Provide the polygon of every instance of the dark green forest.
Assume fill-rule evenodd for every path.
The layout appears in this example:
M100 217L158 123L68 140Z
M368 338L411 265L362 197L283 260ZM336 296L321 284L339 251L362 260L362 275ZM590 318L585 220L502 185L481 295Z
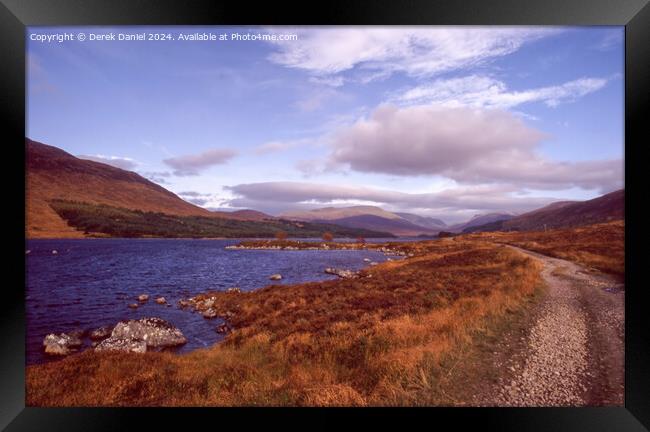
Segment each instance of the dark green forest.
M52 200L49 205L71 226L88 234L99 233L115 237L156 237L209 238L213 237L238 238L270 238L283 231L290 237L321 237L324 232L331 232L335 237L364 238L394 237L392 234L364 229L351 228L330 224L301 222L285 220L245 221L216 217L192 216L179 216L121 208L100 204L93 204L62 200Z

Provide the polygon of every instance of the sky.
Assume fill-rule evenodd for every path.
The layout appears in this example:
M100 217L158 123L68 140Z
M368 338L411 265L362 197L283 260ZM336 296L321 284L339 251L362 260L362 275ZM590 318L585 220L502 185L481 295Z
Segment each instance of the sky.
M585 27L181 27L163 27L30 27L27 31L27 138L58 147L78 157L99 161L136 172L196 204L211 209L254 209L277 215L286 211L333 206L368 205L440 218L449 224L494 211L522 213L558 200L587 200L624 187L624 27ZM159 40L120 40L120 35L160 34ZM212 36L217 40L183 40L195 34ZM112 34L116 40L95 40Z

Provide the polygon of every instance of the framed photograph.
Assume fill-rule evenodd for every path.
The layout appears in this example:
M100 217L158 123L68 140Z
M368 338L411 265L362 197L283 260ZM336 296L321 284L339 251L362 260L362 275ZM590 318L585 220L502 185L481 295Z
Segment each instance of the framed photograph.
M112 430L159 426L176 429L199 419L214 426L235 415L242 423L261 414L278 419L307 413L333 425L343 416L399 426L410 420L501 430L646 430L650 422L648 338L642 275L644 211L639 207L648 100L650 7L643 0L614 4L582 1L522 2L328 2L322 5L266 4L253 6L226 2L29 1L3 0L0 9L4 111L12 226L8 231L11 283L4 292L1 426L7 430Z

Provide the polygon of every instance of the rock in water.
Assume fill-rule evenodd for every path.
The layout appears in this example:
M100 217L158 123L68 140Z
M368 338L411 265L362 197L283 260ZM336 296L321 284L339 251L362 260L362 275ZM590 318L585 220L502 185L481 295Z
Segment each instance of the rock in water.
M350 270L346 270L333 268L327 268L323 271L326 273L335 275L342 278L355 278L358 276L356 272Z
M238 287L231 287L233 288L228 288L227 291L229 293L240 293L241 291L242 290Z
M166 304L166 300L165 297L158 297L160 298L156 298L156 300L155 300L157 304Z
M49 334L44 338L43 343L45 353L52 355L68 355L77 350L82 345L82 341L77 337L64 333L58 335L54 334Z
M176 346L185 344L187 340L179 329L162 319L154 317L150 317L137 320L120 321L113 330L110 337L101 342L95 349L99 351L108 350L112 350L138 352L144 352L149 348L162 348Z
M225 334L230 332L231 330L231 328L226 323L222 323L215 328L215 331L220 334Z
M119 351L141 353L145 353L147 350L147 345L144 340L128 339L114 338L112 337L104 340L95 346L95 351Z
M148 301L149 297L150 296L146 294L142 294L138 296L138 300L141 302L145 302Z
M87 333L85 330L81 329L78 329L74 330L67 332L67 335L71 336L73 339L77 339L80 341L85 337Z
M93 340L99 340L107 338L111 335L112 329L112 327L108 326L104 326L90 332L90 338Z
M214 309L210 308L209 308L202 313L202 316L207 319L211 319L216 317L217 316L217 312Z
M197 303L197 309L202 310L209 309L213 307L215 300L214 296L210 298Z
M279 274L274 274L269 277L270 280L281 280L282 278L283 277Z
M129 304L129 308L136 309L140 306L136 303L131 303L133 304Z

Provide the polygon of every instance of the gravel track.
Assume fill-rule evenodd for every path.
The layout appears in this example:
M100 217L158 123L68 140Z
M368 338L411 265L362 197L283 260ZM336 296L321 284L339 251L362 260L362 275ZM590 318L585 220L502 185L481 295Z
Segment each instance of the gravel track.
M502 367L504 371L491 395L489 405L508 406L622 406L624 391L624 292L623 285L608 277L567 261L549 257L514 247L512 248L543 262L542 276L547 285L547 294L536 309L531 320L532 324L521 353L513 356Z

